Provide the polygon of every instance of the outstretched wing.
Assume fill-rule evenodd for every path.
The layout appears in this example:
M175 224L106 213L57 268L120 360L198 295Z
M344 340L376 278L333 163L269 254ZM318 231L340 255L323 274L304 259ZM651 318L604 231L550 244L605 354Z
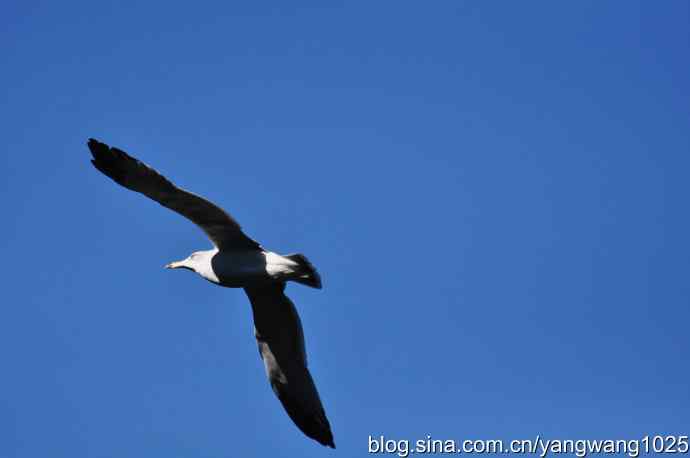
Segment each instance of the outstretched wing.
M260 249L260 245L243 233L238 223L222 209L206 199L177 187L171 182L152 168L121 150L89 138L88 146L93 156L92 164L100 171L117 183L131 190L141 193L187 218L200 227L220 250Z
M263 360L269 381L274 392L293 421L304 434L324 445L335 448L332 432L318 393L312 378L308 370L301 322L293 303L284 293L285 283L278 283L270 285L245 289L252 306L256 338L260 355Z

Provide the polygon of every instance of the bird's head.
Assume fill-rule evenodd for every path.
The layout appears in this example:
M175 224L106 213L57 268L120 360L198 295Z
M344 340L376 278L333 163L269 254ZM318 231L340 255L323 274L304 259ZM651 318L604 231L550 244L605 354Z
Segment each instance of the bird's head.
M171 262L164 267L167 269L175 269L182 268L190 270L197 272L199 269L197 268L200 264L205 258L205 252L196 252L191 254L188 258L180 261Z

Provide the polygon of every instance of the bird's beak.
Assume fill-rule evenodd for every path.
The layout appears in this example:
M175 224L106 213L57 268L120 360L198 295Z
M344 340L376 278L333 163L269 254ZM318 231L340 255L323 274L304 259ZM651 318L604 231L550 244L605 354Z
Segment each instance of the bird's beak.
M167 269L174 269L182 267L186 267L184 265L184 261L178 261L176 262L172 262L164 266Z

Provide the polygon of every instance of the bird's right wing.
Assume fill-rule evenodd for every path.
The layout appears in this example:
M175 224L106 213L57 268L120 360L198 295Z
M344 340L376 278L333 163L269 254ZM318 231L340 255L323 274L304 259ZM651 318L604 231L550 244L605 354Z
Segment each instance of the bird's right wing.
M335 448L332 432L318 393L312 378L308 370L301 322L293 303L284 293L285 283L275 284L244 289L251 302L254 320L255 331L259 352L264 363L267 375L272 388L290 417L304 434L324 445Z
M222 250L260 249L260 245L243 233L238 223L221 208L209 201L197 195L177 187L173 183L153 169L120 149L112 147L93 139L89 139L88 145L93 157L92 163L97 169L120 185L134 191L139 192L187 218L201 228L218 248Z

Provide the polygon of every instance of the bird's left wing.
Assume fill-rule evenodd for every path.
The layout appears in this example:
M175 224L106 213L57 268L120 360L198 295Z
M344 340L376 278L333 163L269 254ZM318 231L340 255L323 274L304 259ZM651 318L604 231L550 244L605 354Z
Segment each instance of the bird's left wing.
M276 283L269 285L244 289L252 305L256 339L269 381L274 392L293 421L304 434L324 445L335 448L332 432L318 393L308 369L301 322L293 303L284 293L285 283Z
M220 250L261 249L259 244L243 233L239 224L221 208L209 201L197 195L177 187L170 181L152 168L118 148L112 147L93 139L89 139L88 146L93 156L92 164L100 171L120 185L134 191L139 192L187 218L201 228Z

